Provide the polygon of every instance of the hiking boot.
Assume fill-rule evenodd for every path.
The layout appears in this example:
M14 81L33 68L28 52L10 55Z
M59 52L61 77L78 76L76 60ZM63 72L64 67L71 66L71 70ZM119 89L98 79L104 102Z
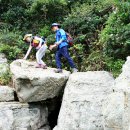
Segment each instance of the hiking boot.
M74 68L72 69L72 73L74 73L78 72L78 69Z
M44 69L47 69L47 65L42 65L43 70Z
M62 69L57 69L53 71L56 73L62 73Z
M35 68L41 68L41 64L37 64L39 65L35 66Z

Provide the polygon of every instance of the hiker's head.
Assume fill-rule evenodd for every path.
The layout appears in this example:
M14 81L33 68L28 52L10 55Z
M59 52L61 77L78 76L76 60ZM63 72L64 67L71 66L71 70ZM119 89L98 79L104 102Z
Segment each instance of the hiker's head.
M61 26L61 25L57 23L53 23L51 26L52 31L54 31L58 30Z
M32 34L26 34L23 39L25 41L29 43L30 42L32 38Z

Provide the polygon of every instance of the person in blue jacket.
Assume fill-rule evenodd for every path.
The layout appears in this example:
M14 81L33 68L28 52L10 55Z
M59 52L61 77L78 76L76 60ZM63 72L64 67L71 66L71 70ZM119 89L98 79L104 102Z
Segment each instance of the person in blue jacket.
M62 29L61 28L60 24L56 23L53 23L51 26L52 32L53 30L56 34L56 41L54 45L50 45L49 49L52 50L52 49L57 47L57 49L55 57L56 61L57 69L55 72L58 73L62 73L61 56L62 58L62 56L66 58L68 62L72 69L73 73L75 72L79 72L78 71L74 63L69 54L68 50L68 46L66 32Z

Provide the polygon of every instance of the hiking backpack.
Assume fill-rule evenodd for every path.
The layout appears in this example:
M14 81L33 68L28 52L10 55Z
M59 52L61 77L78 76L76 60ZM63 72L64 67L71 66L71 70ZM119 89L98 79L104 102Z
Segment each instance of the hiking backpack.
M74 43L73 40L73 39L69 33L66 33L67 41L67 42L70 48L71 47L72 47Z
M35 36L32 37L31 45L36 48L38 46L40 41L35 39ZM42 39L43 41L42 45L43 43L44 45L45 39L42 35L42 37L38 36L37 36L38 37Z

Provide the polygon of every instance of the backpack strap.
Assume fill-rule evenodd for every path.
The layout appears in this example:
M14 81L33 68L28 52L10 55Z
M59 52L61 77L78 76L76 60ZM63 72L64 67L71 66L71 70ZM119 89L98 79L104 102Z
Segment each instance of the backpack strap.
M34 36L32 36L30 43L32 43L34 38Z

